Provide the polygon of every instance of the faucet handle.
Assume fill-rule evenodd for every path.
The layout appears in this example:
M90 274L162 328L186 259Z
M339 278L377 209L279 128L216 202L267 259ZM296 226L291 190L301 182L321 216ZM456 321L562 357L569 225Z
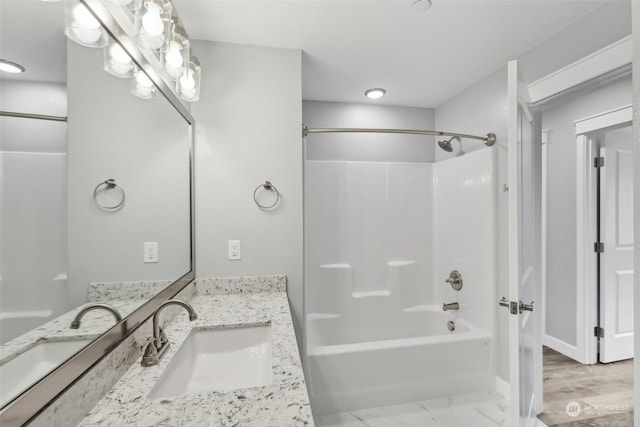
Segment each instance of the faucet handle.
M157 349L155 344L155 340L153 337L149 337L145 342L144 353L141 361L141 365L145 367L156 365L159 361Z

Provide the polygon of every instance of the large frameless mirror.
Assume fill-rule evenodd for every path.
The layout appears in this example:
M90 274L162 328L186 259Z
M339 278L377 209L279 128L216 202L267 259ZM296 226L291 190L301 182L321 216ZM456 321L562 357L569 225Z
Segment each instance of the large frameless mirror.
M114 20L99 28L105 42L98 48L86 47L65 38L65 3L34 0L0 0L0 58L23 65L24 73L0 73L0 158L2 174L0 185L0 367L0 407L10 411L40 381L86 347L84 365L90 367L147 317L155 301L169 297L193 277L192 208L192 120L184 107L160 80L157 87L142 69L144 56L131 57L122 46L134 46ZM95 20L84 3L76 2L82 13ZM108 18L99 3L93 13ZM82 364L75 363L74 372L83 373ZM84 40L95 39L91 34L81 33ZM75 378L67 376L69 385Z

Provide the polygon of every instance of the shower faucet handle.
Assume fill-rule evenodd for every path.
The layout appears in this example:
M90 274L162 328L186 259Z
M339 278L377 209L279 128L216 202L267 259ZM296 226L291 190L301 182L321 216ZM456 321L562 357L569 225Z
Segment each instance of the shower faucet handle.
M463 286L463 281L462 276L457 270L453 270L452 272L451 270L449 277L445 281L450 284L453 289L457 291L461 290Z

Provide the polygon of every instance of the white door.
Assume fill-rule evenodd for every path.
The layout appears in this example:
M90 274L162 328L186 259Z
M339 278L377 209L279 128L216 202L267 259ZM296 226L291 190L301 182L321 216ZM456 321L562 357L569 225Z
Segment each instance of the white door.
M600 324L604 331L604 335L600 341L600 361L606 363L633 357L633 272L633 166L632 147L633 133L631 125L605 133L604 145L604 166L600 176L605 178L601 181L601 239L604 244L604 251L601 255L600 290Z
M539 301L541 291L540 280L541 199L540 195L541 145L539 138L533 138L536 133L541 137L540 128L534 133L534 121L523 101L527 99L527 94L523 92L524 85L519 82L517 60L508 63L508 88L509 118L508 141L509 235L509 334L511 401L512 410L511 419L511 426L533 426L536 422L536 415L542 410L542 351L540 327L541 323L541 312L534 301Z

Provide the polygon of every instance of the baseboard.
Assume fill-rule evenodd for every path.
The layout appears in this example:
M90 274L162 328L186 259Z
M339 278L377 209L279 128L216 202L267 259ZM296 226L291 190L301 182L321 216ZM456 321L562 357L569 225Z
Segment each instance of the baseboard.
M584 363L579 356L579 352L577 347L573 346L562 341L549 335L545 335L543 339L543 345L544 345L556 351L581 363Z
M510 383L506 382L505 380L498 376L496 376L496 391L500 394L505 398L510 400L511 396L511 388Z

